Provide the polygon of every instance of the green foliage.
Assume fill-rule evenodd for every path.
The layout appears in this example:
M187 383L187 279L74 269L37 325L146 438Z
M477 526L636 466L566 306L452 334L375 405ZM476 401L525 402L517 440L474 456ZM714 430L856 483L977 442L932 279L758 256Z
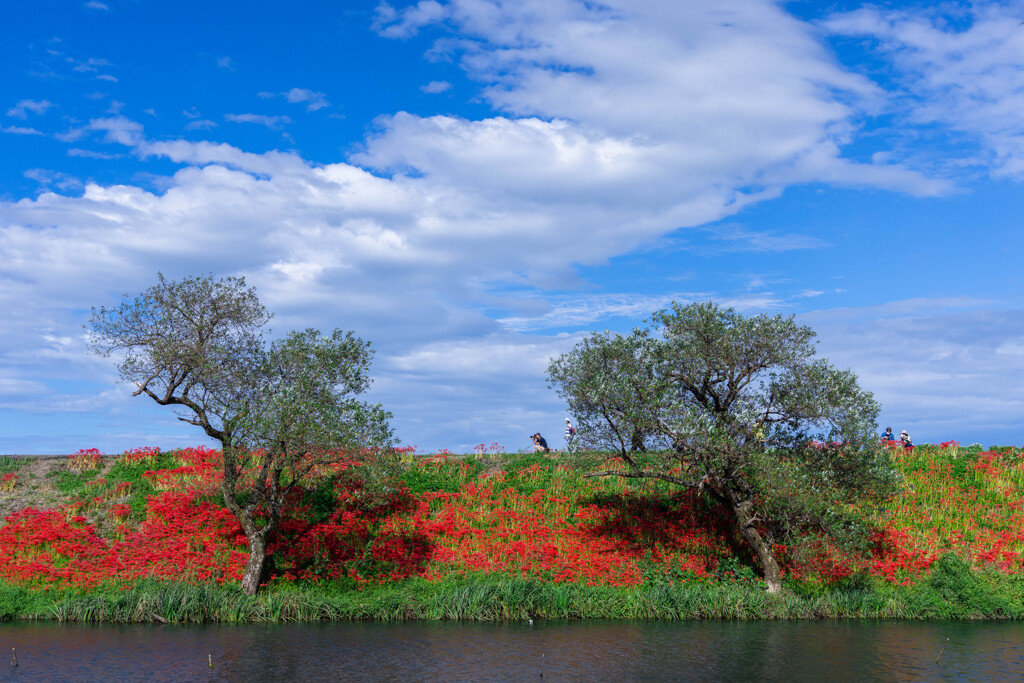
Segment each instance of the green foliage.
M268 346L261 333L271 316L244 278L189 277L175 282L158 273L158 283L134 299L122 301L118 307L93 309L90 323L92 352L106 357L116 354L121 378L137 387L133 395L146 395L158 404L182 410L180 419L199 428L222 445L224 503L240 521L252 547L264 547L280 520L280 513L291 488L306 486L306 478L321 467L352 456L392 448L391 415L379 405L356 400L371 385L368 372L373 353L368 342L340 329L323 336L316 330L293 331ZM262 553L254 553L246 572L242 590L256 592L263 574ZM266 511L266 518L254 517L256 507Z
M472 459L445 459L439 461L417 462L401 473L400 478L402 482L412 494L417 495L426 492L439 492L456 493L464 483L477 477L484 467L482 462Z
M551 458L539 453L528 453L509 456L503 463L506 479L506 485L521 494L529 495L534 493L538 490L549 490L552 486L556 475L555 470L557 462Z
M393 584L355 589L349 580L300 584L272 584L258 596L247 596L226 585L151 581L125 586L110 584L89 592L30 590L0 583L0 619L46 619L119 623L152 622L154 613L174 623L220 623L367 620L390 621L425 620L506 621L532 619L722 619L745 620L756 619L889 618L1022 618L1019 596L1016 605L998 602L972 607L958 598L944 607L937 589L923 583L914 593L875 586L865 589L863 580L816 593L768 595L752 580L718 583L694 582L683 574L629 589L579 584L553 584L495 575L475 574L432 582L417 578ZM994 594L1008 601L1014 593L1000 585Z
M940 618L972 619L977 618L1024 618L1024 592L1019 581L992 571L972 569L970 565L957 555L950 553L939 558L931 567L931 576L918 589L916 596L922 607Z
M34 458L17 458L9 456L0 456L0 475L12 473L16 473L18 471L28 462L34 460Z
M738 581L750 582L760 580L752 567L735 556L728 556L719 561L715 574L719 580Z
M86 489L86 485L95 479L98 470L89 470L78 473L65 470L55 470L48 473L46 477L52 479L54 487L59 493L80 498L86 497L89 495Z

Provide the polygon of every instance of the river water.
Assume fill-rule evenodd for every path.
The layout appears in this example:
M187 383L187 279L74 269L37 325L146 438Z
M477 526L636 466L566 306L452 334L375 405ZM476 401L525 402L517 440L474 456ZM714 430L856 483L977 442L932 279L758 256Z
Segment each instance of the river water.
M499 624L437 623L362 623L228 626L64 625L49 623L0 623L0 681L322 681L345 680L390 681L902 681L1007 681L1024 679L1024 623L891 622L548 622ZM17 655L18 667L11 665L12 647Z

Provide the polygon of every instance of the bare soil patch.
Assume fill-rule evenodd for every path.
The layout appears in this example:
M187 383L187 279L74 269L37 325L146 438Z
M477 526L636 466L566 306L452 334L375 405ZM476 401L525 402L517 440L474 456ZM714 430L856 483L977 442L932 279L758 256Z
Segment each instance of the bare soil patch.
M70 496L61 493L56 489L53 478L47 478L49 474L59 471L68 471L68 459L65 455L61 457L45 456L21 456L17 458L21 462L15 472L18 478L18 483L12 491L6 492L0 491L0 519L28 507L39 509L53 509L74 499ZM105 456L96 478L102 478L119 456Z

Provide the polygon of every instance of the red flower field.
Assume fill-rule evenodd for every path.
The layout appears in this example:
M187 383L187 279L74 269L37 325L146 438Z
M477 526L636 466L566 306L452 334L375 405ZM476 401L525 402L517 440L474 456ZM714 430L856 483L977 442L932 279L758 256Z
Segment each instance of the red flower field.
M505 471L484 467L495 462L479 454L462 458L448 454L426 458L404 455L408 467L391 486L372 491L360 478L359 469L342 461L296 490L272 547L274 582L344 580L358 585L393 582L416 576L432 580L472 573L494 573L538 580L629 587L652 581L751 581L757 567L734 535L731 521L698 494L647 483L640 489L621 479L591 479L553 459L505 456ZM34 587L91 586L147 578L219 583L239 580L249 552L237 520L219 503L220 453L203 447L165 453L145 448L106 458L93 450L76 453L53 479L70 501L55 509L26 508L7 516L0 528L0 580ZM777 547L787 581L830 584L858 572L892 584L912 584L928 574L931 564L943 553L957 553L975 567L987 566L1012 575L1024 569L1024 460L1019 449L963 449L953 442L896 453L906 490L882 512L864 513L873 531L870 551L855 554L809 534L797 548ZM3 477L0 497L25 486L14 473Z

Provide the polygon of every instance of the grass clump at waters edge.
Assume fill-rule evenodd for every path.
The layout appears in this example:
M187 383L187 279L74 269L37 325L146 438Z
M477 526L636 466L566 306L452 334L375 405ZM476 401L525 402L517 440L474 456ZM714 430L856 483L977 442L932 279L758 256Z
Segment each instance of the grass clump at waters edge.
M530 619L597 619L680 620L684 619L777 620L837 618L960 619L1012 619L1024 617L1024 606L1019 585L1003 576L967 571L954 559L942 563L931 578L910 590L893 590L889 587L849 588L805 597L791 592L770 596L757 584L679 583L622 588L571 583L558 584L492 575L474 575L433 582L417 578L394 584L356 590L338 583L269 586L255 597L245 596L233 585L146 581L127 586L107 584L86 592L70 589L43 591L0 583L0 620L21 619L122 623L161 621L180 623L272 623L363 620L392 621L424 620L511 621Z

